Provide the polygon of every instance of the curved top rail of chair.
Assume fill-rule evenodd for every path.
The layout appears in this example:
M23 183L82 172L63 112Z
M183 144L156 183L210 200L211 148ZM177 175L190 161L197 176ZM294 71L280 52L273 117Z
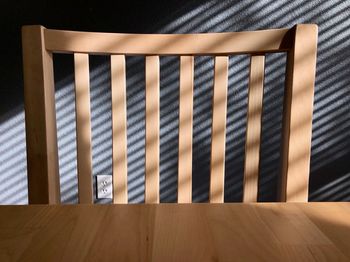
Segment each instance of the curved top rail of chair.
M74 53L72 52L99 54L151 55L201 55L220 54L224 55L242 53L249 53L253 54L271 52L280 52L288 50L292 47L291 41L288 41L291 29L276 29L255 31L239 32L211 33L183 34L135 34L113 33L82 32L76 31L64 31L60 30L44 29L45 45L48 51L63 53Z

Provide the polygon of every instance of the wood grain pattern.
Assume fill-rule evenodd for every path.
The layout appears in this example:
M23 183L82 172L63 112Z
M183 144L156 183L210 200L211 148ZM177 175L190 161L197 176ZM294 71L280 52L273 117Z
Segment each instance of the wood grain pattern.
M214 85L213 98L212 129L211 153L210 174L210 203L223 203L224 201L225 155L226 122L227 100L228 78L228 56L216 56L215 59Z
M235 258L242 258L246 261L350 261L350 203L256 203L254 204L198 204L176 205L171 204L151 205L65 205L0 206L0 261L6 261L151 261L231 261Z
M25 115L27 155L28 189L28 199L30 204L55 204L60 203L59 174L58 159L57 142L56 119L54 90L54 79L52 58L52 54L46 50L44 39L44 27L40 26L24 26L22 30L23 62Z
M91 128L90 103L90 89L89 66L89 58L88 54L76 54L74 56L75 84L76 110L76 122L77 144L77 159L78 181L78 189L79 203L93 203L92 176Z
M288 54L287 58L286 81L284 100L283 125L282 150L282 170L281 179L279 188L280 192L280 201L285 201L308 202L308 188L310 164L312 125L313 103L316 68L317 40L318 29L316 25L298 25L294 28L295 38L294 48Z
M180 56L180 87L179 110L179 133L178 166L178 203L192 203L192 143L193 109L193 96L194 74L194 56Z
M146 153L145 189L145 203L159 203L159 170L160 144L159 140L160 116L159 111L160 95L159 56L146 56L146 66L145 70L146 86Z
M258 198L258 181L259 171L260 149L261 121L263 97L264 75L264 66L265 56L252 56L251 59L249 84L248 99L247 128L246 134L245 157L244 171L243 194L243 202L257 202Z
M111 85L112 107L112 140L113 146L112 150L113 166L113 203L128 203L127 188L127 116L126 107L127 107L126 100L126 80L125 55L111 55Z
M187 55L200 54L205 55L220 54L274 52L284 51L292 46L292 42L286 41L285 42L289 29L277 29L246 32L213 33L199 34L130 34L110 33L80 32L59 30L45 29L45 43L48 50L56 52L70 53L74 52L89 53L139 55Z

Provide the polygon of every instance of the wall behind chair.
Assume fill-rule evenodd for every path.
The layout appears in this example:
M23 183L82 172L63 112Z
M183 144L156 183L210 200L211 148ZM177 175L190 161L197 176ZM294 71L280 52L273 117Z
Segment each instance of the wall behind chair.
M266 1L183 1L121 1L115 4L99 1L4 1L0 3L0 22L2 35L0 69L0 204L27 204L27 185L25 131L23 105L22 61L20 27L27 24L41 24L49 28L89 31L142 33L175 33L236 31L291 27L297 23L316 23L319 27L318 51L314 109L310 188L309 201L350 201L350 81L350 1L335 0L331 1ZM259 201L272 201L276 199L276 185L278 171L285 58L284 54L267 55L264 97L261 174L259 193ZM242 194L243 156L244 152L247 94L248 56L230 56L226 158L225 201L240 201ZM55 55L56 108L57 112L62 202L73 203L77 201L76 157L73 70L73 57L66 55ZM161 61L161 201L166 202L176 202L177 184L178 86L178 70L179 62L176 57L163 57ZM209 57L196 57L195 64L194 134L193 145L193 200L197 202L208 200L212 82L213 59ZM140 57L127 57L127 65L129 201L142 202L144 198L144 59ZM91 78L91 98L93 149L93 174L111 174L111 129L109 63L108 56L90 56Z

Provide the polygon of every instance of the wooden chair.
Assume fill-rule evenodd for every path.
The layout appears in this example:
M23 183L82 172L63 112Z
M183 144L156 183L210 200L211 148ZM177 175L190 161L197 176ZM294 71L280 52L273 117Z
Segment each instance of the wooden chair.
M159 203L159 56L170 55L180 55L179 142L178 175L178 203L192 203L192 132L194 55L215 55L211 157L210 203L222 203L224 199L224 179L225 141L228 71L228 55L237 54L250 54L251 58L245 155L244 188L243 202L257 202L258 189L259 159L264 72L264 54L272 52L287 52L287 63L283 121L281 177L279 185L279 201L308 201L308 187L314 87L317 44L317 25L300 24L290 29L277 29L247 32L214 33L200 34L129 34L78 32L47 29L41 26L24 26L22 30L27 147L29 203L55 204L60 202L57 142L52 53L74 53L75 73L77 144L77 158L79 203L93 203L91 156L91 134L89 88L89 54L109 54L111 58L112 113L113 145L113 173L114 203L127 203L127 152L126 129L126 78L125 55L144 55L146 60L145 68L146 88L146 136L145 203Z

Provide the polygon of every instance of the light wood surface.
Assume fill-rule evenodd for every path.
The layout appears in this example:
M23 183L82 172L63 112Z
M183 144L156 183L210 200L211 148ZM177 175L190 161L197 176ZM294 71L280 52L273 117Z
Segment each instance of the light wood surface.
M350 203L256 203L254 204L173 204L147 205L70 205L0 206L0 261L124 261L173 261L177 262L196 261L296 261L300 262L327 261L350 261Z
M113 162L113 203L128 203L127 188L127 117L126 106L127 108L126 99L126 78L125 55L111 55L111 85L112 107L112 136L113 150L112 154Z
M193 131L192 133L193 125L193 96L194 74L194 56L180 56L180 82L179 115L179 134L178 157L178 203L192 203L192 139Z
M288 53L287 59L286 84L284 95L284 107L282 151L282 159L281 182L279 187L280 193L280 201L286 201L303 202L308 201L308 191L310 164L312 124L314 88L316 69L317 41L318 30L317 25L297 25L294 29L295 45Z
M214 85L213 90L213 97L212 128L211 152L210 175L210 203L224 203L224 189L225 167L225 158L226 124L227 99L228 79L228 56L217 56L215 60Z
M146 63L145 73L146 83L146 152L145 159L146 163L145 168L145 203L159 203L159 175L160 143L159 139L160 117L160 103L160 83L159 60L159 56L146 56Z
M258 181L259 171L260 149L261 123L261 119L263 99L264 73L264 66L265 56L252 56L251 59L249 84L248 99L247 128L246 134L245 157L244 173L243 192L243 202L257 202L258 198Z
M131 34L109 33L81 32L59 30L45 29L45 42L46 48L50 51L68 53L78 52L85 53L120 54L133 55L188 55L199 54L203 55L220 54L245 53L277 52L287 50L292 46L292 42L286 40L289 29L276 29L247 32L214 33L196 34Z
M24 90L26 137L27 159L28 186L29 190L28 194L29 202L35 204L42 204L46 203L55 204L60 202L58 155L57 146L56 115L55 108L53 63L52 58L52 53L46 50L44 38L44 27L40 26L25 26L22 31Z
M90 89L89 66L89 58L87 54L80 54L76 53L74 56L75 84L76 112L77 159L78 185L78 191L79 203L89 204L93 202L92 175L92 160L91 137L91 125L90 102Z

